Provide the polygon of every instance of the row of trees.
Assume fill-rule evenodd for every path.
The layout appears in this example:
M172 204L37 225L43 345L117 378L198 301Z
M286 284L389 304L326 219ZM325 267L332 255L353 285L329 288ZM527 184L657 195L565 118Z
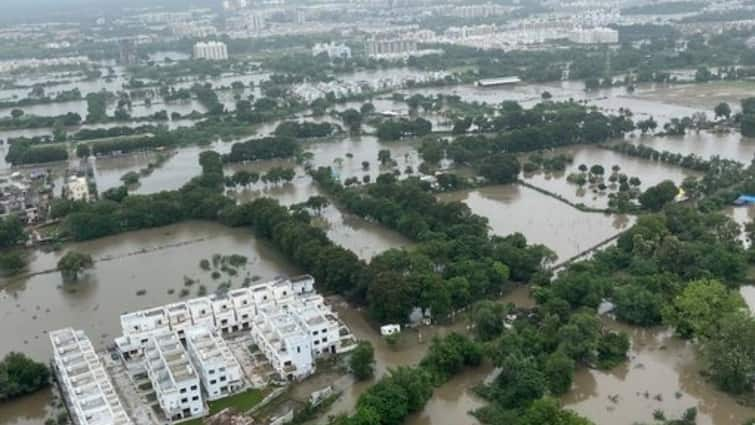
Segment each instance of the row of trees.
M319 138L331 136L340 131L341 130L339 126L326 122L321 123L309 122L286 121L279 124L273 133L278 137L293 138Z
M741 103L742 108L741 127L741 132L743 136L750 137L755 137L755 97L751 97L742 100Z
M5 161L13 165L32 164L68 160L68 151L64 146L56 145L36 145L29 140L18 140L11 144L5 157Z
M393 119L385 120L376 125L377 133L377 137L382 140L394 141L406 137L422 137L428 134L432 131L432 123L422 118L408 119L402 118L397 120Z
M294 139L287 137L264 137L266 138L254 139L243 142L234 143L229 153L223 156L223 160L227 162L239 162L292 157L298 152L299 146Z
M520 105L514 102L504 102L494 118L482 118L485 131L499 132L496 136L489 137L480 135L460 137L446 147L446 156L458 163L474 163L495 154L503 152L511 153L535 151L576 144L592 144L604 142L612 138L622 137L626 133L634 129L632 121L623 115L615 116L608 116L599 112L587 110L584 106L574 103L542 103L528 110L524 110Z

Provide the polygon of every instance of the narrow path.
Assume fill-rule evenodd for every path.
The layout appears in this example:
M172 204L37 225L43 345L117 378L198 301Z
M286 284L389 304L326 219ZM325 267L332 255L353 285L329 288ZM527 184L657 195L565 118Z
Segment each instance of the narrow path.
M550 267L550 270L555 272L575 262L580 259L589 255L596 251L597 251L621 237L625 232L620 232L580 252L573 256Z

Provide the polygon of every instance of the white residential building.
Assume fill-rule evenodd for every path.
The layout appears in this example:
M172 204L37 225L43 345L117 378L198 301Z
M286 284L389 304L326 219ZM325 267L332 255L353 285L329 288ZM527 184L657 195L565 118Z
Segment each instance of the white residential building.
M289 380L300 380L312 374L315 369L312 340L308 333L290 313L271 308L270 310L263 309L256 319L251 335L260 350L270 362L272 367L282 377Z
M198 326L186 331L186 344L188 353L198 373L207 399L214 400L228 396L244 387L241 367L223 339L216 333L204 326Z
M314 289L314 280L311 276L276 280L209 296L125 314L120 317L123 336L116 338L116 344L125 359L139 358L152 337L169 332L173 333L181 340L186 340L195 327L203 327L220 335L242 331L251 331L254 339L282 377L301 378L313 372L313 359L326 354L346 352L354 348L354 337L348 329Z
M151 337L144 349L144 358L147 374L151 382L161 409L167 418L172 421L201 416L206 413L205 407L201 393L199 377L176 333L172 332L166 332Z
M50 332L49 336L53 347L54 370L75 425L129 425L133 423L126 413L111 382L90 341L83 331L76 331L71 328L66 328Z
M193 48L193 59L218 60L228 60L228 53L226 44L221 42L213 41L208 42L200 42L195 44Z
M90 198L89 186L86 177L70 177L66 184L66 194L67 198L72 200L79 201L83 201L88 202Z
M618 43L619 39L618 31L610 28L600 27L586 29L578 28L571 32L569 36L569 40L575 43L582 44L614 44Z
M317 56L324 53L331 59L338 58L344 59L351 58L352 54L351 48L342 43L338 44L331 42L329 43L319 43L315 44L312 48L312 55Z

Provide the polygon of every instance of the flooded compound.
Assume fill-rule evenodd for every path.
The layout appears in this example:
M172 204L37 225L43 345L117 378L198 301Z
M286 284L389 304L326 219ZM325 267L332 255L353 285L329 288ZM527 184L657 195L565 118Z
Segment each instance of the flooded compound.
M216 290L221 283L229 282L234 287L239 287L244 279L265 280L280 275L292 275L301 272L265 243L256 240L249 230L231 228L208 222L186 222L154 229L142 230L85 242L66 244L62 250L48 253L37 251L31 253L28 274L4 280L0 292L0 329L6 341L0 349L0 355L21 347L36 359L43 360L49 356L49 342L46 332L64 322L76 328L86 329L95 344L101 349L120 333L119 315L125 312L180 300L182 290L187 289L184 298L196 297L201 285L209 292ZM64 282L60 272L53 271L58 260L69 250L90 254L96 262L94 268L83 273L76 282ZM213 254L239 254L248 257L248 264L235 276L225 275L213 280L209 271L201 270L199 260L212 258ZM194 281L187 285L186 277ZM143 295L136 295L140 291L145 291Z
M632 217L624 215L609 215L601 213L588 213L580 211L562 202L522 185L487 186L479 189L456 192L438 195L440 200L447 201L461 201L468 205L472 212L487 218L493 233L503 236L518 232L526 236L529 243L545 245L554 251L560 260L566 260L628 228L635 221Z
M573 161L563 173L537 173L532 175L522 174L523 179L530 184L562 197L575 204L583 204L588 207L603 209L608 207L608 192L602 192L587 186L581 187L567 181L567 176L572 173L579 173L578 167L584 164L589 168L595 165L601 165L605 170L606 176L610 175L612 167L617 164L620 168L619 173L625 174L629 177L638 177L641 182L640 190L644 190L665 180L670 180L679 185L687 176L699 176L696 172L671 165L620 154L613 151L593 146L580 146L558 149L553 153L564 153L573 157Z
M666 418L679 418L689 407L697 407L697 425L741 424L755 415L755 408L741 406L730 396L718 390L701 375L702 366L695 348L691 343L674 336L671 331L663 328L640 329L610 321L610 327L629 333L633 342L629 354L629 361L609 371L579 369L575 374L572 390L561 398L565 406L589 418L597 424L630 425L640 422L653 422L653 413L657 410L664 412Z

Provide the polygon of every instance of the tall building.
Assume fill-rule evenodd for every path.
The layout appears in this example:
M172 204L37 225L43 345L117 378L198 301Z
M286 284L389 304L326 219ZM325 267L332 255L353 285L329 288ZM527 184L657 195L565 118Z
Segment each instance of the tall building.
M70 327L50 332L49 336L53 347L53 358L54 370L65 400L74 423L78 425L132 425L133 423L126 413L110 380L96 353L90 340L81 330L75 331Z
M193 48L193 59L218 60L227 60L228 56L227 47L225 43L214 41L207 42L200 42L195 44Z
M201 393L199 377L176 333L172 332L167 332L152 336L148 341L144 350L144 357L147 374L152 384L158 402L166 417L172 421L201 416L206 413Z
M226 397L242 389L244 384L241 366L225 342L218 334L203 326L198 326L186 331L186 347L192 362L198 372L207 400L213 400Z
M119 63L124 66L136 65L137 61L137 58L135 45L134 40L128 39L121 39L119 42Z

